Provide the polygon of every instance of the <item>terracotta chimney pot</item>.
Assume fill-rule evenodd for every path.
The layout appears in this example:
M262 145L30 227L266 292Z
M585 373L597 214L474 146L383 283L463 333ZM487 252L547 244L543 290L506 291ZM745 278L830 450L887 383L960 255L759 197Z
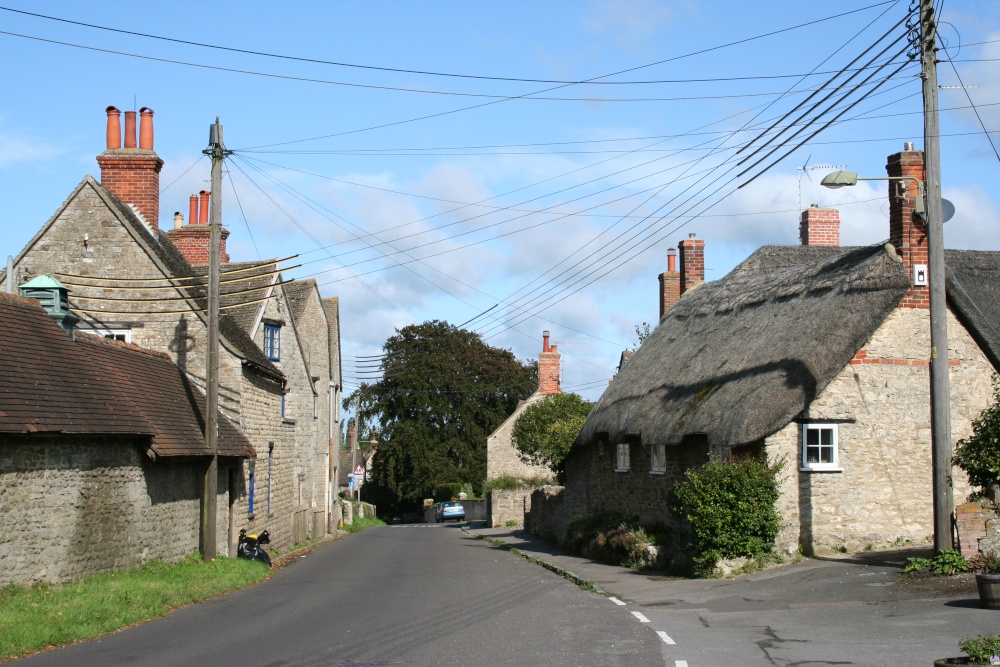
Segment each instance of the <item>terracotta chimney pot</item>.
M197 224L198 220L198 214L199 208L197 195L191 194L189 200L189 209L188 224Z
M116 149L121 148L122 137L121 130L121 111L114 106L109 106L106 108L107 116L107 149Z
M549 352L550 350L549 337L550 339L550 332L546 329L543 333L543 352Z
M136 111L125 111L125 129L124 148L136 148Z
M210 191L201 190L200 193L200 203L199 224L208 224L209 220L209 203Z
M676 265L677 255L677 250L672 247L668 249L667 254L668 266L667 271L672 273L677 271Z
M148 107L142 107L140 111L139 148L152 151L154 138L153 125L153 110Z

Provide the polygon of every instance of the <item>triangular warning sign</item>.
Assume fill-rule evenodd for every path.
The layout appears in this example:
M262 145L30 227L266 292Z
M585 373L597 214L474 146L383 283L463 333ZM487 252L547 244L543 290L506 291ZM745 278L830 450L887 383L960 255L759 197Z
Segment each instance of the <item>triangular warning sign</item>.
M354 472L355 477L356 476L364 476L365 472L363 466L359 464L356 468Z

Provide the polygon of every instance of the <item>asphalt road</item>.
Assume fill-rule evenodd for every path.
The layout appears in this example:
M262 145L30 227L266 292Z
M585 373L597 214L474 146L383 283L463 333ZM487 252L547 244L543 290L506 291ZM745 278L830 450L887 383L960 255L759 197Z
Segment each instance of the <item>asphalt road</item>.
M18 667L150 665L164 666L208 664L279 667L353 667L395 665L456 665L637 666L666 664L665 643L643 623L605 597L584 590L551 572L462 532L455 524L416 524L375 528L318 548L279 570L262 585L177 611L168 617L95 640L15 661Z

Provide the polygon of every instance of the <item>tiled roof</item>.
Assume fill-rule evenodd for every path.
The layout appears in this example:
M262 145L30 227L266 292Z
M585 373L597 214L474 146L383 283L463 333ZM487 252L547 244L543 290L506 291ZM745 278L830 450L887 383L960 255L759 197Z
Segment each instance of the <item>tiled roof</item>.
M33 301L0 293L0 316L8 342L0 350L0 433L61 433L152 437L152 450L159 456L208 455L204 440L205 396L191 384L184 373L163 354L85 334L73 340ZM219 454L225 456L253 456L253 448L235 425L219 413Z

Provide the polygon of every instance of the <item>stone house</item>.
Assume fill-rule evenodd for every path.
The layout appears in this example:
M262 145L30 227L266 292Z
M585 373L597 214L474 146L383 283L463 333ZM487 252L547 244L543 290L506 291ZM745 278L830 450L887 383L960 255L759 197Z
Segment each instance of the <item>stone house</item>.
M269 529L275 549L324 533L337 524L332 451L339 449L339 393L341 387L338 308L321 298L314 280L298 284L282 280L278 260L231 263L225 246L229 231L223 228L220 335L220 410L246 434L258 456L243 463L239 500L233 511L249 530ZM191 197L188 225L177 212L172 230L159 229L159 173L163 163L153 150L153 111L141 108L138 143L135 112L126 112L123 143L118 109L107 108L107 149L96 157L101 168L101 182L87 175L15 258L12 277L0 271L0 279L16 286L40 274L55 275L71 289L70 306L80 319L77 328L164 353L202 390L205 384L206 296L210 192ZM219 489L228 485L221 469Z
M914 210L915 185L907 179L889 183L889 243L867 247L839 247L839 215L835 211L813 207L802 213L800 247L761 247L722 279L701 285L669 304L656 328L606 390L589 417L566 463L567 486L536 495L528 521L537 531L563 535L569 520L615 511L651 524L672 524L667 505L670 490L686 469L716 455L755 453L785 463L778 506L784 523L777 545L782 552L826 553L910 542L923 544L933 533L929 392L929 293L921 274L927 263L926 229ZM971 433L971 421L991 402L991 378L1000 366L1000 306L994 297L1000 287L1000 252L946 251L952 436L955 442ZM888 158L889 176L923 178L923 153L909 149ZM954 496L959 504L970 491L961 472L956 470Z
M45 303L52 316L37 301L0 292L0 319L7 335L0 351L0 518L0 585L43 580L57 582L77 579L89 573L133 567L157 558L175 562L199 549L200 505L204 475L211 454L204 443L205 396L167 355L98 336L76 333L66 323L68 302L58 282L42 276L25 286L31 294L49 293ZM228 479L220 485L219 502L223 506L237 503L243 484L244 462L254 456L253 447L232 421L220 412L218 445L220 466ZM218 533L221 543L236 529L220 511Z
M526 399L520 402L514 411L487 439L487 480L507 475L517 479L543 479L551 481L555 479L555 474L548 466L531 464L524 461L512 441L513 428L518 419L529 406L549 396L561 393L560 385L561 359L556 346L549 343L550 331L543 331L543 348L539 355L538 371L539 383L538 389Z

